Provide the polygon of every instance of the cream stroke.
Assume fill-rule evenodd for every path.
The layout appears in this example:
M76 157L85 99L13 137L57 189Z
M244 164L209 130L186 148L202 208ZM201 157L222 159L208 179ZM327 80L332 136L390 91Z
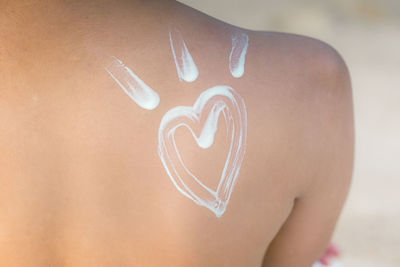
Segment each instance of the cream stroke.
M196 80L199 76L199 72L195 63L187 47L181 34L178 29L172 28L169 33L171 50L175 63L178 75L180 81L192 82Z
M177 106L168 111L163 117L160 125L158 137L159 141L159 156L171 180L180 193L192 200L198 205L203 206L214 212L217 217L221 217L225 211L238 176L245 152L247 129L247 118L246 107L243 99L232 87L220 85L212 87L201 94L193 106ZM185 127L190 131L198 145L204 149L209 148L214 142L214 137L217 130L219 117L222 113L227 125L229 152L223 169L221 173L219 184L216 190L211 189L202 183L201 179L191 172L185 165L182 159L176 144L174 135L176 130L180 127ZM199 125L202 117L206 119L203 125Z
M124 65L122 61L115 57L112 57L112 63L107 67L105 67L106 71L131 99L144 109L151 110L155 109L159 105L160 99L159 95L150 87L137 76L131 69Z
M235 33L232 37L232 49L229 58L229 68L231 73L233 77L238 78L242 77L244 73L245 69L245 62L249 39L248 35L244 33Z

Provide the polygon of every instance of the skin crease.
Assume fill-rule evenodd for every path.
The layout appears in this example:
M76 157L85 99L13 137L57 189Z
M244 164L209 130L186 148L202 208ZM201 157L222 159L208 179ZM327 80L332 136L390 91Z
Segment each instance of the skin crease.
M346 66L335 50L320 41L290 34L251 31L234 27L173 1L0 1L0 266L230 266L309 267L318 259L327 246L346 197L351 179L353 159L353 113L350 80ZM203 91L216 85L226 85L235 89L246 102L248 122L246 152L237 182L226 211L221 218L180 194L170 180L157 154L157 136L161 117L174 106L191 106ZM226 134L223 123L216 134L213 146L207 149L198 148L189 131L176 131L175 139L187 166L211 187L216 184L226 158ZM160 105L152 111L143 109L131 100L110 77L102 66L109 54L120 59L160 96ZM177 25L199 71L199 78L191 83L179 81L170 48L168 28L170 24ZM250 36L244 75L239 79L232 76L229 70L229 56L233 34L239 30Z

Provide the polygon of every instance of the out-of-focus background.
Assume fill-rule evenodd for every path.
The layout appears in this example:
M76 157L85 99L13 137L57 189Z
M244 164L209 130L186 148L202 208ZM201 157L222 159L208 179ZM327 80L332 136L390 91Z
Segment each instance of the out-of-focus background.
M278 1L266 0L180 0L181 2L229 23L248 29L290 32L318 38L330 44L339 51L347 63L352 76L355 112L356 134L356 155L353 186L334 237L334 242L341 248L343 267L400 267L400 261L400 0L298 0L294 1L282 0Z

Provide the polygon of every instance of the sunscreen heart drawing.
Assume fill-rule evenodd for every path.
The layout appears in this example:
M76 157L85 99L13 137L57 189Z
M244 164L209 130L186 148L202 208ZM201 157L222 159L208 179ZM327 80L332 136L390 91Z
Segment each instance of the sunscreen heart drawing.
M228 204L241 167L245 152L247 132L247 116L245 103L241 96L231 87L219 85L202 92L193 106L177 106L168 111L161 120L158 137L159 145L159 155L165 169L173 183L179 191L198 205L203 206L214 212L217 217L221 217L224 213ZM216 190L211 189L201 181L201 177L198 177L186 167L177 147L175 140L175 131L180 127L186 127L191 133L199 147L206 149L213 145L219 119L221 114L225 121L227 127L229 150L221 176Z

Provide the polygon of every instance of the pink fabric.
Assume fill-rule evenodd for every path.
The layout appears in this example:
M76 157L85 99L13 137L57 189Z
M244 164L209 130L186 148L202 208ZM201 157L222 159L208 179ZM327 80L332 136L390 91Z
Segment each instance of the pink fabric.
M320 259L319 261L322 265L323 266L329 266L335 261L336 261L340 254L338 249L334 244L330 244L326 250L324 254Z

